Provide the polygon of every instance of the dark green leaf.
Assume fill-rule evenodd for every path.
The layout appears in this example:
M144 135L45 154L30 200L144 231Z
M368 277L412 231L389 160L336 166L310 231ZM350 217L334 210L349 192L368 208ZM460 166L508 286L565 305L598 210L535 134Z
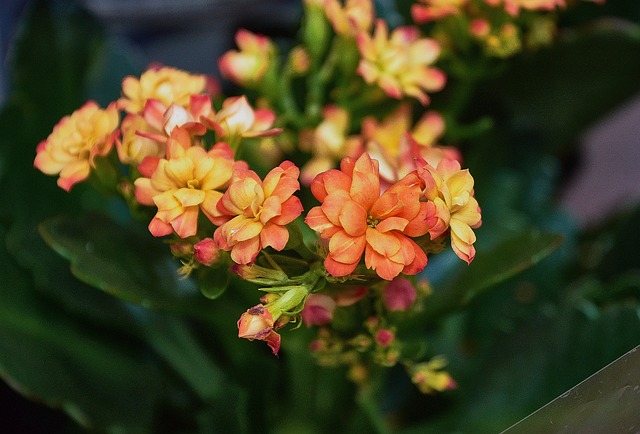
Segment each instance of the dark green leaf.
M177 272L178 264L171 256L167 247L149 235L120 225L101 215L86 215L80 218L56 217L41 224L40 231L46 242L61 255L71 261L71 272L81 281L135 304L158 310L196 315L206 319L212 312L212 305L203 297L195 284L190 280L182 278Z

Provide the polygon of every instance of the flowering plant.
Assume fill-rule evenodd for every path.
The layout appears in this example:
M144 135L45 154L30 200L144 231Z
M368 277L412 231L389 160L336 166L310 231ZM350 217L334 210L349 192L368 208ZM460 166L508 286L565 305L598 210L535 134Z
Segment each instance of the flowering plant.
M419 0L384 17L371 0L306 0L297 37L285 44L242 28L235 35L236 46L217 61L221 76L235 86L224 92L216 78L156 64L139 74L125 76L118 96L102 105L91 100L61 119L36 149L34 167L57 178L57 185L72 196L78 189L102 213L48 218L38 226L45 243L71 263L74 278L118 297L96 309L106 322L121 321L118 328L133 328L132 338L150 347L180 378L166 377L166 384L186 382L191 390L181 403L151 387L148 394L159 403L139 417L111 417L81 405L73 414L82 424L115 430L119 422L132 432L149 432L162 404L175 411L198 408L197 426L252 431L265 422L280 430L297 429L310 408L300 403L259 405L263 414L251 420L248 412L264 399L246 392L257 384L279 382L281 366L298 371L293 378L301 379L311 363L341 369L332 382L345 383L367 417L364 422L351 414L353 429L389 429L378 400L395 377L395 385L413 383L416 391L444 403L462 381L448 370L447 360L457 355L442 324L455 325L457 313L481 294L552 253L561 244L561 235L524 228L510 233L507 222L491 215L492 225L476 259L476 232L484 223L476 189L482 190L495 213L495 198L486 193L497 186L487 175L485 187L473 180L474 165L485 171L477 150L496 137L496 119L470 108L476 85L495 79L512 57L554 44L559 13L580 3L560 0ZM280 421L268 415L269 410L308 408ZM141 361L145 377L161 367ZM236 368L230 375L219 367L228 363ZM294 401L305 400L306 391L298 389ZM275 380L254 371L266 367ZM265 347L239 340L264 341ZM229 404L238 407L237 414L228 413ZM323 429L339 426L335 419ZM193 423L193 414L180 423Z

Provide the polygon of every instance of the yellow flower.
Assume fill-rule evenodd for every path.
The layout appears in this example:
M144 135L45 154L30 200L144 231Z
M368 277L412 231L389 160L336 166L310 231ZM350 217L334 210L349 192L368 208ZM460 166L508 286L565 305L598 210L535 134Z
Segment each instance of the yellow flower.
M358 67L358 72L368 84L376 83L389 97L399 99L406 95L418 99L423 105L427 105L430 100L425 91L437 91L442 89L446 80L444 73L440 70L431 66L437 59L440 53L440 45L435 40L427 38L420 38L420 32L417 27L405 26L394 29L389 38L387 23L379 18L372 38L368 33L360 32L357 37L358 46L361 56L361 60Z
M196 235L197 225L200 209L211 220L220 215L216 206L222 195L221 190L227 187L234 167L233 152L225 143L217 143L208 152L199 146L193 146L188 132L180 127L174 127L167 143L167 158L147 157L138 168L143 176L135 180L135 194L137 201L145 205L157 205L158 212L149 225L150 232L155 236L169 235L174 231L182 238Z
M194 75L178 69L169 67L154 68L146 71L138 78L129 76L124 79L122 85L123 97L118 100L119 107L129 113L141 113L148 99L157 99L167 107L174 103L186 108L189 104L191 95L204 92L207 85L207 78L203 75Z
M89 101L69 116L64 117L54 128L53 132L47 138L38 145L34 166L44 173L51 175L59 174L58 185L68 191L77 183L87 178L94 164L94 157L108 154L118 133L119 114L115 104L111 103L104 111L93 101Z
M451 246L457 256L469 263L474 259L476 251L473 245L476 239L473 229L477 228L482 224L480 209L477 201L473 195L474 180L468 169L462 170L458 161L444 158L435 168L423 160L419 160L418 174L425 184L423 193L426 199L434 205L439 220L429 231L432 240L441 235L449 228L451 239Z

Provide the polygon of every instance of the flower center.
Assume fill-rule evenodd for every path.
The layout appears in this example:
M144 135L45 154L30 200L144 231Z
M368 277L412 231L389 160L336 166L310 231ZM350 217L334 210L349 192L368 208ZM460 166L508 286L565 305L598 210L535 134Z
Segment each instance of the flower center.
M200 187L200 183L198 179L192 179L187 181L187 187L191 189L199 189Z
M369 215L367 218L367 226L372 227L370 228L375 228L380 221L380 220L375 218L375 217Z

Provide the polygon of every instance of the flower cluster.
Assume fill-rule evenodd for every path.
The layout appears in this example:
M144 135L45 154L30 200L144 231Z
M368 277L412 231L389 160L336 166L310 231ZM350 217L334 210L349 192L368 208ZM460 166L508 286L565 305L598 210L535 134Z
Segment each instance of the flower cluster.
M228 271L257 286L265 295L238 319L238 337L265 341L276 355L283 341L278 331L291 322L318 328L318 337L309 345L321 363L349 363L354 381L365 381L368 362L390 367L401 362L421 391L445 390L455 386L439 356L424 362L404 355L398 324L418 312L431 292L422 272L428 265L428 256L442 251L447 242L457 257L470 264L475 256L476 232L482 221L471 172L462 168L462 156L456 147L442 144L464 135L446 135L456 127L456 107L425 108L447 84L447 66L458 50L444 23L448 20L463 20L470 39L482 42L490 55L514 54L527 14L538 11L540 20L565 3L557 0L416 0L411 10L414 24L389 29L389 23L375 16L372 0L307 0L301 41L285 56L270 38L241 29L236 36L237 48L219 58L220 74L259 97L220 95L220 88L211 77L156 65L140 75L123 79L121 96L104 110L91 101L60 122L47 139L38 145L34 165L46 174L59 175L58 184L67 191L84 179L118 192L155 237L166 237L186 276L199 266ZM349 330L331 327L343 311L353 316ZM91 176L108 166L116 178ZM258 149L271 149L270 155L259 155Z

